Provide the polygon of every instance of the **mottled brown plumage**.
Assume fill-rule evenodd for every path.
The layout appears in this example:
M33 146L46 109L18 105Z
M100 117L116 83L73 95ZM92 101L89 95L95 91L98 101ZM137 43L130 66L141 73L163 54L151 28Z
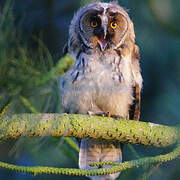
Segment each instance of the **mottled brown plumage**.
M69 31L68 51L75 59L75 63L71 68L61 79L61 86L62 104L65 113L79 113L86 114L90 111L94 113L108 113L126 118L129 118L129 111L134 101L134 117L139 120L140 91L142 87L142 80L139 63L139 50L135 42L134 27L126 11L116 3L92 3L82 8L75 14L73 19L72 19ZM83 169L90 168L88 164L91 162L98 162L107 161L122 162L121 144L109 142L103 140L83 139L81 141L79 157L79 167ZM90 177L94 180L107 179L114 179L120 174L118 173L110 175ZM132 97L134 93L136 97ZM133 92L135 88L135 93Z

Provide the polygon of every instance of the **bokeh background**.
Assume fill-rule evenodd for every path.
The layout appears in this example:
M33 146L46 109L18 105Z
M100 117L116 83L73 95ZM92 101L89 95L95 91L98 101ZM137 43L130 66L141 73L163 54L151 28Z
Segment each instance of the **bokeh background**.
M45 113L56 113L60 112L59 91L59 75L57 66L63 56L62 49L68 38L68 28L73 15L79 7L93 1L89 0L37 0L0 0L0 111L8 105L7 114L40 112ZM175 125L179 124L180 112L180 19L180 4L179 0L119 0L119 4L126 8L135 25L136 41L140 49L142 74L144 80L142 94L142 109L141 120L168 125ZM63 138L55 138L46 137L42 138L21 138L18 140L10 140L0 144L0 160L6 162L22 165L40 165L62 167L77 167L77 159L78 153L71 148ZM180 160L178 159L159 166L159 168L135 168L121 173L121 179L126 180L136 179L165 180L176 180L180 179ZM82 180L88 178L82 177L78 177L51 175L43 175L33 176L0 169L0 179L7 180L11 179L16 180L50 180L48 179ZM133 146L140 157L162 154L168 152L171 148L164 149L151 147ZM136 159L129 149L125 145L124 150L124 160ZM52 68L56 68L57 73L51 74Z

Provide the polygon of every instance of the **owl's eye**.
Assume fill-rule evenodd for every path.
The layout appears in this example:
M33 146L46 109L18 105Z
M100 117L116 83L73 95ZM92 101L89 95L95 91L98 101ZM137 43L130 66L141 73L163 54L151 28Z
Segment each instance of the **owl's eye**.
M95 28L96 27L98 26L98 22L94 20L90 22L91 27Z
M111 22L110 26L111 26L112 29L116 29L117 27L117 23L115 22Z

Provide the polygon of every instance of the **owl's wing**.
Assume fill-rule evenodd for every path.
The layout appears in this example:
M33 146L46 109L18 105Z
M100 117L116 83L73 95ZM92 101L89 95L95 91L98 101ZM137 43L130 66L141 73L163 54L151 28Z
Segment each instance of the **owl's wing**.
M130 119L136 120L139 121L140 117L140 112L141 98L141 92L140 88L138 84L136 84L133 90L134 90L133 95L134 93L134 103L131 107L130 112Z
M131 66L133 76L134 84L134 89L133 87L134 93L133 91L134 98L134 102L132 106L131 107L129 114L130 119L137 120L141 119L140 118L140 112L141 96L142 80L141 71L139 61L139 49L137 45L136 46L135 44L133 53L132 58L132 68Z

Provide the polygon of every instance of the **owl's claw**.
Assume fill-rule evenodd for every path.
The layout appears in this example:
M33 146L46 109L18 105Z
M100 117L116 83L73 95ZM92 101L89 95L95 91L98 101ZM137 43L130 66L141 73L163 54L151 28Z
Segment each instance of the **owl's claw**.
M119 119L126 119L122 116L118 115L111 115L112 118Z
M95 115L95 113L91 111L89 111L86 113L90 116Z
M111 112L103 112L95 113L91 111L89 111L86 113L90 116L94 115L98 116L107 117L111 117L117 119L123 119L125 118L119 115L113 115L109 113Z

